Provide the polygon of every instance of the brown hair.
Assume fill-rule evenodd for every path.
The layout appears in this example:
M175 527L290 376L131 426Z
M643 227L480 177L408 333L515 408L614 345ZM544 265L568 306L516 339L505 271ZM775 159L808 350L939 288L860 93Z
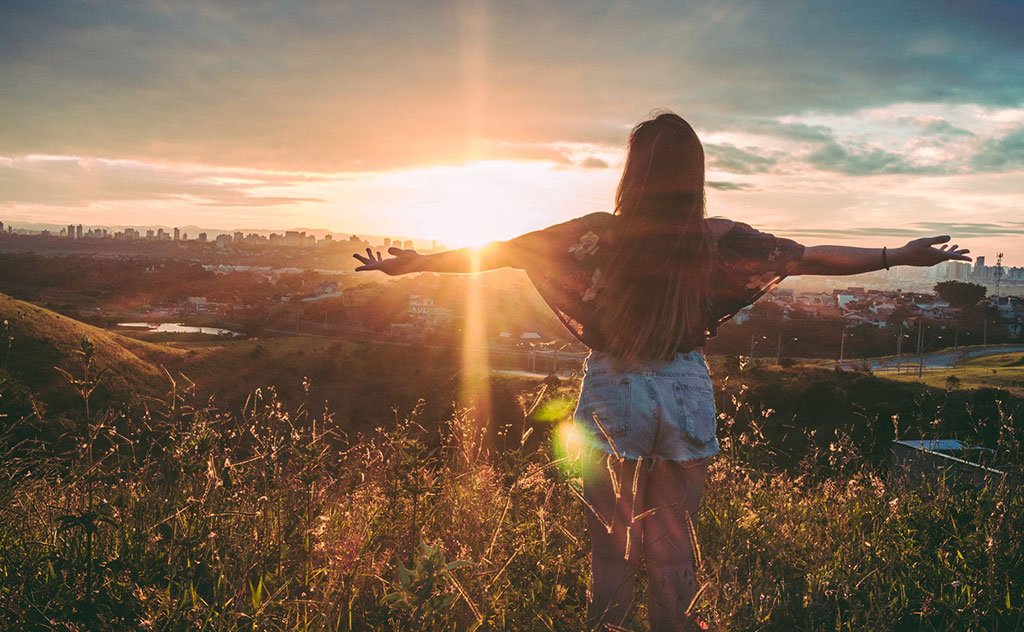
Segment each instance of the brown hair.
M678 351L688 351L702 345L707 336L710 259L710 247L705 225L705 169L703 148L693 128L677 114L666 112L638 124L630 135L625 166L617 191L615 213L618 217L608 260L602 271L602 289L598 296L599 307L604 312L602 334L610 354L628 360L669 359Z

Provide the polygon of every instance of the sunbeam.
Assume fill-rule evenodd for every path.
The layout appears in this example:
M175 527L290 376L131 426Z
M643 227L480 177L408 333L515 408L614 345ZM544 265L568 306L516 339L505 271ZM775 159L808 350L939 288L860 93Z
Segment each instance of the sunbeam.
M488 423L491 416L490 369L487 345L486 320L480 286L481 278L478 273L480 266L480 250L472 249L472 268L474 272L469 278L466 290L466 307L463 317L461 375L458 404L460 408L471 409L471 417L482 424Z

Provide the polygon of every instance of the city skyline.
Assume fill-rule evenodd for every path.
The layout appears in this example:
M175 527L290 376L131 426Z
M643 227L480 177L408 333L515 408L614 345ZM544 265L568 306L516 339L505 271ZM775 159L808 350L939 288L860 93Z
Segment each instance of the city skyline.
M196 240L214 242L219 235L233 237L235 242L244 241L239 235L251 241L254 236L266 238L300 234L304 237L312 237L315 244L324 241L337 243L341 239L377 240L374 246L387 248L393 243L403 248L432 249L445 248L445 244L437 239L402 235L362 234L344 231L333 231L321 228L297 227L278 231L254 227L227 229L194 226L146 225L142 226L112 225L87 226L82 224L65 226L45 223L29 224L29 228L17 227L0 220L0 234L5 231L28 235L47 235L65 238L68 229L75 228L76 238L98 238L180 241ZM1008 271L1021 271L1015 276L1003 276L1005 280L1024 281L1024 260L1018 266L1016 261L1003 256L1001 266L987 265L999 257L999 253L974 253L972 262L948 261L921 272L944 280L965 280L973 273L978 279L986 277L977 273L979 269L995 270L998 266ZM947 269L969 270L965 273L945 273ZM123 231L132 231L133 235L119 235Z

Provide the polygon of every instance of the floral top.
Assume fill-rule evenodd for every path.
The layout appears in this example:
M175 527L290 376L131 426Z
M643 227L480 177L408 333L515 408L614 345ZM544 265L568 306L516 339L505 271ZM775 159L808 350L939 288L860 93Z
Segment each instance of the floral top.
M616 221L616 215L598 212L526 234L507 242L543 298L573 335L590 348L604 350L597 333L600 329L595 323L600 316L594 308L594 300L602 288L601 266L608 251L601 242ZM714 336L719 326L734 316L739 310L755 301L791 273L803 255L804 246L794 241L759 231L746 224L722 218L708 218L707 222L712 241L713 270L709 298L712 306L707 335Z

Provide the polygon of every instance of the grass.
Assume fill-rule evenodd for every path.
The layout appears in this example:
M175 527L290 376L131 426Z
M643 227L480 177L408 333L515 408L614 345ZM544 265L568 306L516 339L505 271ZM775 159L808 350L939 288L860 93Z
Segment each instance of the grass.
M329 411L309 405L307 397L284 403L272 388L255 391L240 411L222 410L195 396L191 382L179 377L165 397L153 400L143 409L112 409L89 420L79 415L0 420L0 622L11 629L407 630L414 629L583 630L588 556L578 468L562 424L577 385L520 392L522 410L492 440L464 410L439 427L423 427L418 409L361 436L346 436ZM722 412L720 436L725 452L714 464L696 529L700 553L698 614L718 630L1014 630L1024 624L1024 497L1003 480L994 479L978 490L939 480L922 483L869 461L850 438L839 434L826 450L812 450L796 471L762 471L768 446L755 423L741 433L733 421L747 404L740 399ZM1000 450L1021 455L1013 420L1004 418ZM16 440L26 436L53 436L53 441ZM643 630L642 608L632 626Z
M84 337L88 337L95 347L95 363L108 369L104 390L116 399L125 399L134 393L147 392L152 388L162 389L165 378L161 365L182 361L187 353L183 350L138 340L80 322L41 307L0 294L0 368L29 385L43 398L52 401L60 401L59 393L64 391L65 381L53 367L72 368L75 363L73 359ZM8 339L11 344L8 352Z
M955 388L994 388L1003 389L1019 396L1024 396L1024 352L1018 352L977 357L965 360L952 367L926 370L919 379L915 370L903 373L885 373L885 377L905 381L919 381L931 386L947 388L951 385Z

